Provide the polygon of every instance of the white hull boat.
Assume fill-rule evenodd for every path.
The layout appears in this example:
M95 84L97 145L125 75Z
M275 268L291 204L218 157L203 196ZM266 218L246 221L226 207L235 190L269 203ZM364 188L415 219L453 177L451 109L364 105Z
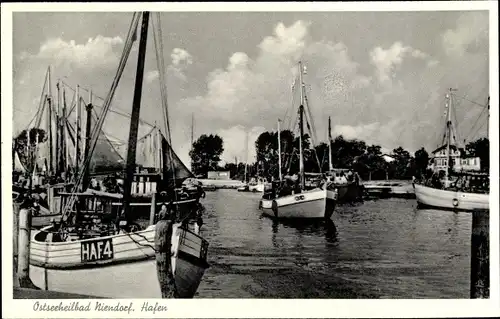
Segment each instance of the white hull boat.
M261 199L261 208L264 215L277 218L323 218L330 219L334 209L337 198L337 193L331 190L316 189L281 197L274 199Z
M414 183L413 185L415 192L416 199L419 204L431 207L448 209L472 211L473 210L489 210L489 194L470 193L457 191L444 190L430 187Z
M134 232L82 240L59 242L52 242L51 237L56 235L50 233L51 226L36 232L32 238L30 260L30 278L38 288L62 292L83 294L100 297L115 298L161 298L161 292L157 276L154 246L155 226L151 225L145 230ZM174 274L176 287L180 298L192 298L195 293L208 266L207 259L208 242L198 235L175 223L173 230L172 243L172 267Z
M258 184L256 185L248 185L248 190L251 192L262 192L263 194L265 187L265 185L263 184Z

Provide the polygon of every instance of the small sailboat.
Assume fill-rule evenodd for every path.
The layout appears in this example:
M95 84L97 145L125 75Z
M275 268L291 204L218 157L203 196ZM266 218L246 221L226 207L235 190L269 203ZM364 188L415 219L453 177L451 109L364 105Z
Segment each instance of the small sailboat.
M298 187L289 194L273 189L273 191L264 195L260 202L260 207L264 215L275 218L292 219L292 218L303 219L330 219L334 210L337 197L337 193L333 190L327 188L327 184L323 183L321 186L310 190L306 190L305 182L304 163L304 153L302 140L304 135L304 84L302 78L303 71L302 63L299 61L299 81L298 85L300 92L299 121L300 134L299 137L299 164L300 174ZM279 175L281 180L281 154L279 154ZM278 145L282 144L278 133Z
M129 207L132 200L132 185L136 164L135 159L145 57L150 12L134 13L118 70L107 98L97 126L92 137L91 146L82 168L83 175L78 176L75 186L70 193L60 193L62 216L61 222L43 228L32 235L30 258L30 277L36 286L56 291L82 294L113 298L158 298L162 295L157 278L154 241L158 212L155 205L151 206L149 219L136 218ZM124 65L131 50L140 19L142 19L133 107L128 143L126 172L123 195L88 189L82 192L78 190L89 164L89 160L97 143L98 135L110 106L116 86L122 74ZM193 298L205 271L208 267L207 259L208 243L199 233L196 228L191 231L188 218L175 218L171 243L171 262L178 298ZM164 84L164 70L162 57L163 47L157 48L156 36L161 33L160 17L158 12L154 25L159 29L154 32L156 53L162 88L163 114L167 133L169 132L166 99ZM117 201L121 202L122 206L112 205ZM176 206L170 206L174 211Z
M438 180L436 177L423 181L415 179L413 185L417 201L420 206L454 210L485 210L489 209L489 175L485 174L462 171L463 172L452 172L450 164L452 151L458 151L456 146L451 144L453 127L452 117L453 105L453 95L452 88L447 96L449 101L448 105L446 127L446 146L445 155L447 156L445 168L445 176L443 180Z
M357 200L361 198L363 193L362 185L360 185L360 178L358 174L352 170L335 168L333 167L333 163L331 125L331 119L329 116L328 121L328 153L329 169L326 175L329 180L328 185L329 188L337 191L338 195L338 201L352 201Z

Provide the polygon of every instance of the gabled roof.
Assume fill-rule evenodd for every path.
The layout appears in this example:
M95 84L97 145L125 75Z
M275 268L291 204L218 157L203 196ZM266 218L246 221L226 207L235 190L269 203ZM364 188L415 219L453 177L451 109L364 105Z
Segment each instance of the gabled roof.
M454 150L458 150L457 149L461 152L461 155L465 155L465 151L464 149L451 144L450 145L450 149ZM434 154L446 148L448 146L446 145L442 145L430 153Z

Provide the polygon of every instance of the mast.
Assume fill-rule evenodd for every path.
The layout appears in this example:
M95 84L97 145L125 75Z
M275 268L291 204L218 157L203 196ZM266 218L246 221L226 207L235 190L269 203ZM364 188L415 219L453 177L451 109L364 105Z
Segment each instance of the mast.
M331 126L331 119L329 116L328 121L328 142L329 162L329 170L332 171L333 171L332 149L332 145Z
M282 180L282 168L281 151L281 144L280 131L280 124L281 120L279 118L277 123L278 127L278 135L277 133L278 139L278 158L279 178L280 183Z
M194 113L192 113L191 124L191 148L194 142Z
M59 118L60 110L60 87L59 80L56 84L57 92L57 99L56 120L56 153L56 167L55 171L57 176L61 171L61 162L60 164L61 159L60 152L61 152L60 137L60 116Z
M85 139L84 158L86 159L88 158L91 139L91 123L92 115L91 117L92 111L92 89L90 89L89 92L89 104L86 105L86 122L85 135ZM90 170L85 168L84 173L83 184L83 188L84 192L88 187L90 178L89 179Z
M124 216L128 224L131 218L130 213L131 186L136 166L135 159L136 161L136 147L138 134L138 130L140 110L144 69L146 50L149 16L149 12L142 12L142 20L137 67L134 93L129 135L127 155L126 174L124 185L123 210Z
M65 178L67 178L68 164L68 152L66 132L66 109L67 111L66 98L65 89L63 86L63 105L61 123L61 133L62 145L63 159L62 163L63 167L63 170L66 174Z
M489 140L489 126L490 110L490 96L488 96L487 113L488 111L487 118L487 123L486 136Z
M245 160L244 177L244 182L246 185L247 181L247 175L248 157L248 132L246 132L245 147Z
M79 89L79 85L77 83L76 88L76 131L75 152L75 175L79 175L79 171L80 151L80 136L81 132L80 121L81 114L80 101Z
M155 122L156 131L156 135L157 155L157 160L158 166L157 166L160 172L161 172L163 167L162 158L162 153L161 136L161 132L159 128L157 127Z
M300 131L299 140L299 151L300 155L299 161L300 179L300 183L301 191L305 189L304 163L303 139L304 129L303 125L304 105L303 107L304 101L302 73L303 72L301 60L299 61L299 77L300 95L299 118L299 127Z
M53 163L53 144L52 123L52 100L51 79L51 69L49 65L48 70L48 111L47 115L48 117L47 123L48 127L49 145L49 168L48 166L50 176L53 175L54 170Z
M453 106L452 103L452 92L457 90L450 88L449 91L448 98L448 102L447 123L447 158L446 173L445 178L446 184L449 179L450 162L451 158L450 152L452 121L451 123Z

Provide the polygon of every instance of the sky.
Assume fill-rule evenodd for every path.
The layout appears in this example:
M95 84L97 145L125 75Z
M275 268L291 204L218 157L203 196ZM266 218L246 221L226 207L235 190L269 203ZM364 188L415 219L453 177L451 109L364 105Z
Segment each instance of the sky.
M489 93L489 28L487 11L413 12L212 12L160 13L166 66L169 115L173 148L189 167L192 117L195 140L202 134L216 133L224 139L223 161L254 161L255 153L254 141L265 130L277 130L277 119L282 119L282 129L294 122L298 105L292 98L292 87L299 60L308 68L304 80L318 142L327 139L328 116L332 121L332 135L361 139L370 144L379 144L388 152L399 146L413 152L423 146L430 152L439 144L445 121L446 93L449 88L457 89L455 111L459 141L486 136L486 115L482 107L468 101L485 104ZM93 93L103 98L107 95L116 72L133 13L95 13L91 12L31 13L18 12L13 14L14 134L25 128L37 111L47 66L52 66L52 91L58 78L74 88L78 84L84 89L92 88ZM162 125L161 101L152 30L150 26L144 79L141 118L148 122ZM111 107L126 112L131 112L137 57L138 42L136 40ZM127 140L129 120L111 113L106 119L104 131L113 138ZM88 93L81 89L84 100L88 101ZM140 135L147 133L148 127L141 127ZM244 144L248 134L248 156ZM73 93L69 90L65 92L70 100ZM94 104L103 103L94 97Z

